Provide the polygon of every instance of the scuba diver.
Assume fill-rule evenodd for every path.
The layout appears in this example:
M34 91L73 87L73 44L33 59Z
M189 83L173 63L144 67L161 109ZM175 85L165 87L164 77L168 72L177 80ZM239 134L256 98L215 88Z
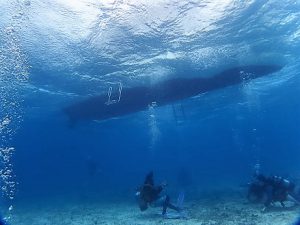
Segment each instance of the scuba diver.
M295 192L295 184L292 182L279 176L273 176L267 177L260 174L256 174L254 182L250 183L247 196L248 200L252 202L263 202L264 206L263 211L265 211L268 207L276 202L280 202L281 206L285 207L284 201L290 200L296 204L300 204L298 200L296 200L294 190Z
M170 197L167 195L160 195L161 193L167 185L165 182L159 185L155 186L154 183L153 176L153 172L150 172L146 177L144 183L141 187L139 187L136 193L136 197L138 202L139 207L141 211L145 211L149 206L153 207L157 207L162 206L163 210L162 211L162 216L167 217L166 213L168 208L172 209L178 212L181 212L181 208L170 203Z

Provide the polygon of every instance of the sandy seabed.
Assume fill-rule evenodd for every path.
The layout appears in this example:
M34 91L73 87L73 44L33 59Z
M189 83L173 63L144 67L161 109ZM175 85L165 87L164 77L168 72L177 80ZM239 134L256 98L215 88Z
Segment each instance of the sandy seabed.
M84 203L72 204L53 202L50 206L47 202L35 204L32 202L30 204L17 204L13 212L10 222L11 225L160 225L172 225L176 224L181 225L288 225L292 224L300 213L300 208L291 205L284 208L278 206L270 208L267 212L261 212L262 205L249 203L244 197L220 196L213 198L208 197L196 199L192 201L188 200L185 203L185 210L189 218L187 219L163 219L160 213L162 209L156 208L151 208L144 212L140 212L135 202L93 203Z

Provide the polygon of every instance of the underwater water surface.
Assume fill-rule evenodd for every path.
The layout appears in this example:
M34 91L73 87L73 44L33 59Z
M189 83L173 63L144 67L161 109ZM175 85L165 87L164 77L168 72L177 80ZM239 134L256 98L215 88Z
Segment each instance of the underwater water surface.
M300 71L300 1L258 0L241 1L227 0L152 0L0 0L0 109L1 213L10 224L237 224L291 224L299 213L299 207L285 210L278 208L268 213L261 214L259 204L248 204L246 197L246 184L250 181L255 169L267 175L275 174L294 180L298 189L300 177L299 155L300 143ZM190 215L188 220L163 220L153 211L140 213L134 198L135 191L149 171L154 171L155 182L168 181L167 191L174 201L180 191L185 190L187 211ZM175 98L161 105L159 101L169 90L168 81L179 79L209 79L225 71L250 65L260 65L279 66L283 68L264 76L230 85L223 85L221 79L218 87L196 94L188 94L189 90L177 89L174 94L182 93L181 97ZM102 105L95 101L90 108L83 106L75 112L122 106L120 115L109 112L108 118L102 119L90 116L75 122L66 112L66 108L98 96L103 96L108 101ZM136 107L142 98L141 92L133 92L129 99L138 99L131 104L123 104L128 90L151 88L160 87L157 99L149 100L150 104L143 108Z

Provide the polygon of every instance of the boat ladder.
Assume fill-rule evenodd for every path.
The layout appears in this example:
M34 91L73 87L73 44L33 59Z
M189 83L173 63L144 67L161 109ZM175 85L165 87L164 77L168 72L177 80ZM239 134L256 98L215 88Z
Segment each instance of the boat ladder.
M108 98L106 102L104 103L107 105L115 104L116 103L120 102L122 94L122 84L123 83L119 82L117 83L116 83L109 87L108 90L107 94Z

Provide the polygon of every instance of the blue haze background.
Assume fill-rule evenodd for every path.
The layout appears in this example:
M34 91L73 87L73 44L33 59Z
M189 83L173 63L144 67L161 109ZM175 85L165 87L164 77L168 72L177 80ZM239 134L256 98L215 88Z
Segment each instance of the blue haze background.
M263 0L243 1L149 1L37 0L11 1L1 0L0 5L0 18L1 37L0 41L1 83L1 119L9 114L11 121L9 129L1 129L1 146L14 146L15 150L12 160L17 184L16 201L31 199L48 199L58 197L66 201L70 198L83 199L104 199L127 198L130 202L135 188L143 181L145 173L153 169L158 181L167 180L172 191L183 188L202 190L236 187L250 179L255 164L260 163L262 171L299 178L299 140L300 110L299 96L300 86L299 62L300 42L300 1L267 1ZM230 67L251 64L274 64L285 65L280 72L244 84L215 91L177 102L173 105L178 112L181 104L187 117L176 119L171 105L152 109L101 122L93 121L79 123L73 128L68 127L68 119L61 110L65 107L90 96L106 93L109 87L121 82L126 88L141 85L152 85L162 80L177 77L209 76ZM7 130L14 131L8 135Z

